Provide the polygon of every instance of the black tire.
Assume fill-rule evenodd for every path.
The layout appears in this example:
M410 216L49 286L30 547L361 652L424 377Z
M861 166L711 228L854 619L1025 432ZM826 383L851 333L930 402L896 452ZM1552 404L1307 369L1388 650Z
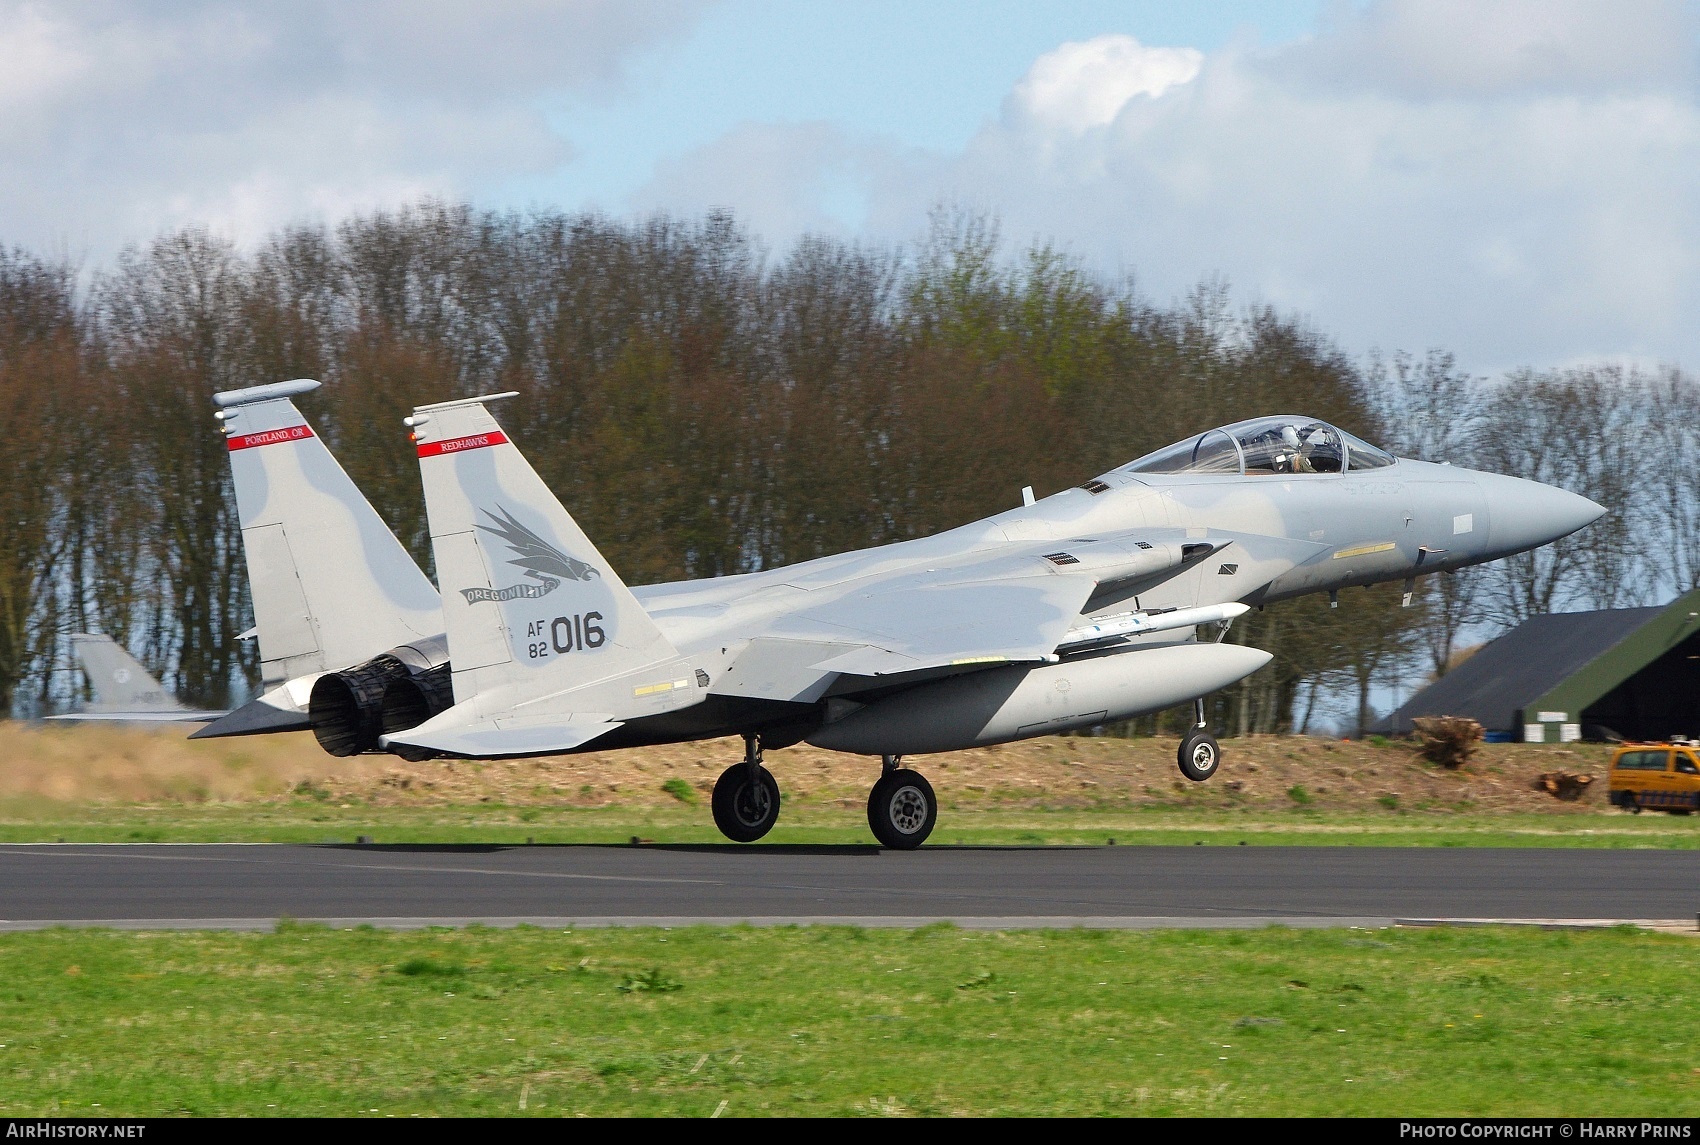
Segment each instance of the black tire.
M1202 782L1212 777L1219 768L1221 753L1216 739L1206 730L1197 729L1187 735L1182 741L1177 754L1177 763L1182 774L1191 781Z
M1636 792L1626 790L1622 795L1622 801L1620 805L1625 810L1635 814L1640 814L1643 809Z
M882 845L892 849L911 850L920 847L936 825L938 807L937 798L928 781L919 773L905 768L885 773L871 791L868 803L868 822L872 832Z
M759 783L751 784L749 765L740 762L727 769L718 779L712 792L711 809L715 824L727 838L740 843L754 842L767 834L777 822L781 802L779 788L772 774L764 767L758 767Z

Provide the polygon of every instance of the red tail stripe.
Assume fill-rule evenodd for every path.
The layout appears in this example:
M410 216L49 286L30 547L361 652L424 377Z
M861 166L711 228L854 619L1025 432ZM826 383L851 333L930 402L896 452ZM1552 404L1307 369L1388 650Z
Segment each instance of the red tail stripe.
M458 438L419 444L417 448L418 456L422 458L452 453L456 453L508 443L508 439L500 430Z
M249 434L231 436L227 438L229 451L235 451L255 447L300 440L314 437L313 431L308 425L303 424L291 427Z

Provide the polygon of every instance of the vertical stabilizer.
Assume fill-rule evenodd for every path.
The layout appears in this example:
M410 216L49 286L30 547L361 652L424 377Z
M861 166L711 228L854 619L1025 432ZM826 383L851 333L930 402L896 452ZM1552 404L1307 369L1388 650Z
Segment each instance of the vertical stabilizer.
M215 394L225 428L250 581L264 681L268 688L290 678L349 667L388 649L442 633L441 609L434 587L297 410L290 397L318 388L318 382L301 379Z
M85 710L92 714L108 712L144 713L155 712L185 712L189 710L163 688L139 662L109 636L77 633L70 636L73 653L89 680L94 696L94 702Z
M420 407L412 418L443 605L457 707L499 689L510 705L569 692L578 700L562 704L564 712L592 711L617 719L696 702L694 683L670 642L484 407L485 398Z

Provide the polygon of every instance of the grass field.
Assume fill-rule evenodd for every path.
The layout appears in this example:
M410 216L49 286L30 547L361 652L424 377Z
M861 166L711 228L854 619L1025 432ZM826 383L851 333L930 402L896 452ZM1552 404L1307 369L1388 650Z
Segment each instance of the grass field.
M733 740L496 763L432 761L412 765L388 756L329 757L305 734L189 742L181 730L0 724L0 841L347 842L365 835L381 842L612 842L640 838L683 843L720 841L706 806L714 778L742 749ZM933 844L1211 843L1694 848L1700 845L1700 816L1628 815L1607 806L1598 781L1579 802L1560 802L1536 788L1533 777L1550 770L1602 773L1609 749L1601 745L1489 745L1469 768L1450 772L1425 762L1409 744L1275 736L1228 741L1222 773L1207 784L1186 784L1175 771L1173 739L1048 738L915 760L939 792L942 808ZM872 843L863 808L877 762L799 746L768 755L786 800L772 843Z
M971 933L940 926L915 931L713 928L582 931L337 931L285 925L274 934L58 932L0 935L0 1115L348 1115L797 1114L1230 1114L1694 1116L1700 1109L1700 1050L1693 1036L1700 948L1690 939L1628 931L1453 930Z
M1700 1108L1700 1058L1692 1032L1700 949L1695 939L1625 930L1586 932L1484 928L1359 931L1003 932L796 929L334 931L287 924L275 933L52 931L0 935L0 1115L869 1114L1557 1114L1693 1116ZM111 728L0 727L0 841L557 842L717 842L706 794L737 745L723 743L491 764L328 758L304 735L185 743L175 734ZM1531 785L1543 770L1603 771L1602 748L1496 745L1464 772L1437 770L1404 745L1268 737L1231 743L1222 775L1207 785L1183 784L1174 773L1172 742L1051 739L926 759L943 811L932 843L1700 847L1700 817L1632 816L1605 808L1598 783L1579 803L1558 803ZM769 756L787 801L772 843L872 843L862 812L870 761L799 748Z
M1096 808L946 804L929 845L1141 845L1306 845L1639 848L1690 849L1700 846L1700 824L1693 818L1606 812L1578 817L1524 812L1406 812L1264 808L1109 807ZM497 804L393 806L279 800L261 804L117 805L82 807L15 801L0 803L0 842L353 842L363 836L379 843L609 843L613 842L724 843L702 800L692 804L559 808ZM759 844L873 844L862 810L854 806L787 804L777 828Z

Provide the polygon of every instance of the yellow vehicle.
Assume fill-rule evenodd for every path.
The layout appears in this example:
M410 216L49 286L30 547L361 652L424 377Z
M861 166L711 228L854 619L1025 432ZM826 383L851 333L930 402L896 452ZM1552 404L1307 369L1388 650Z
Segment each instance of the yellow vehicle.
M1656 809L1678 814L1688 814L1700 806L1700 750L1685 744L1627 744L1617 749L1610 762L1608 798L1613 804L1635 813L1645 809Z

